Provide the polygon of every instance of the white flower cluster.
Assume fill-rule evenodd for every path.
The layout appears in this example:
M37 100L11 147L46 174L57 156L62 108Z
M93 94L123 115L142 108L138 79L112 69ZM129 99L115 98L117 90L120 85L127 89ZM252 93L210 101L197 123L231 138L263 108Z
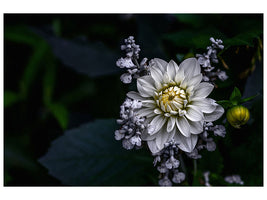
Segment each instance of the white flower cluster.
M225 81L228 77L225 72L226 71L222 71L219 69L215 72L211 72L216 68L212 66L211 67L211 63L218 63L217 53L217 49L221 49L221 50L225 47L222 45L223 41L219 39L216 39L216 40L212 37L211 36L210 40L212 44L210 44L212 45L207 47L207 53L201 54L196 54L196 56L198 59L198 61L202 68L203 77L203 81L210 82L210 81L214 81L218 78L223 81Z
M146 128L145 127L144 123L145 119L144 117L140 117L135 113L135 109L141 108L142 104L140 101L136 100L132 100L128 98L126 98L126 99L120 108L120 117L122 118L117 120L117 123L121 125L120 129L115 131L115 139L118 140L122 140L122 144L125 149L133 149L134 147L139 148L141 147L141 140L140 136L142 131Z
M226 176L224 180L229 183L232 184L234 183L242 185L245 183L240 179L242 178L238 175L234 175L230 176Z
M116 65L119 67L127 70L127 73L122 74L120 78L123 83L127 84L131 83L133 78L137 78L148 73L148 67L146 63L147 62L147 58L145 58L140 62L142 63L138 64L138 61L140 49L139 45L137 45L136 46L135 41L133 36L131 36L123 41L126 43L123 45L121 45L121 50L125 50L126 54L126 57L124 58L119 58L121 59L117 60Z
M179 160L175 158L178 154L178 150L179 150L178 146L175 142L174 140L173 140L168 143L165 144L165 148L160 152L154 154L155 158L154 159L154 165L155 167L158 163L157 169L160 173L161 178L158 182L160 186L172 186L172 182L175 183L180 183L185 180L185 175L184 173L179 171L178 168L180 166L180 162Z

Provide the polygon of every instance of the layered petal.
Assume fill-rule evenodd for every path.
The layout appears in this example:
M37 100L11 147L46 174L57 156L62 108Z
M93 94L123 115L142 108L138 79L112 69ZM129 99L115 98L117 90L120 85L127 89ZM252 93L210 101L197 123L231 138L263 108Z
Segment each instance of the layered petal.
M197 99L191 102L191 104L198 107L202 112L207 113L212 113L216 108L215 102L214 100L209 98L204 98L206 99Z
M150 150L153 154L158 153L161 149L160 150L156 144L156 139L151 140L147 141L148 146Z
M167 119L166 118L166 117L161 115L157 115L157 117L156 115L150 123L150 125L154 127L154 131L150 134L153 134L159 131L165 123Z
M195 99L204 98L208 96L210 94L214 87L212 84L205 82L203 82L199 84L195 89L193 96L191 97L191 101L194 101Z
M190 126L190 130L191 134L201 134L199 133L203 132L203 124L204 122L203 121L199 121L195 122L197 121L192 121L188 120Z
M199 64L196 58L189 58L185 60L180 64L179 68L183 69L184 71L185 77L188 77L190 79L192 77L197 75L201 73L200 65Z
M204 117L205 121L210 122L215 121L221 117L223 115L224 111L223 107L219 105L217 105L215 110L213 111L215 112L209 113L204 113Z
M185 115L189 120L194 121L200 121L204 119L203 114L198 108L199 107L197 107L193 105L189 105L186 107L188 107L187 111Z
M182 134L186 137L189 137L191 135L190 132L190 128L189 124L187 120L184 116L182 116L177 118L176 119L176 123L177 127Z
M167 132L170 132L174 129L176 121L175 123L176 120L175 117L171 117L173 116L169 117L167 125Z
M168 63L167 68L167 72L169 76L173 81L178 70L178 65L172 60Z
M191 135L190 137L186 137L181 134L180 135L179 133L174 135L174 140L178 143L178 147L182 150L189 153L192 152L196 145L198 138L198 136L196 135Z
M140 95L140 94L134 91L131 91L127 93L127 96L132 99L139 100L140 101L148 99L143 97Z
M165 73L166 72L168 63L167 62L163 60L158 58L154 58L153 61L154 61L156 66L160 69L162 73Z

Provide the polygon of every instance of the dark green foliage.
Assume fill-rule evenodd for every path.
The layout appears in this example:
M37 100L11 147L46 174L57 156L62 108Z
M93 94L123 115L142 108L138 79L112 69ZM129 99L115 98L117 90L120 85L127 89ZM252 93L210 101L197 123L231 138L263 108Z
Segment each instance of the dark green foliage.
M120 142L116 141L112 133L116 130L117 126L114 119L102 119L89 123L85 124L77 128L66 131L63 136L56 139L52 144L46 155L39 160L49 171L49 174L59 179L64 185L79 185L83 186L94 185L122 185L149 184L148 180L148 176L144 173L145 167L152 167L152 158L149 154L145 156L139 151L129 151L122 149Z

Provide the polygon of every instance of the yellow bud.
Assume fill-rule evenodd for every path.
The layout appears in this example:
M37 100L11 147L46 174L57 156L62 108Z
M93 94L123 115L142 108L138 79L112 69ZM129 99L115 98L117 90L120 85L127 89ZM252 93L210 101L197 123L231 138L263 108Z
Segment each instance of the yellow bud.
M249 119L250 115L249 111L246 107L239 105L240 106L235 106L229 109L226 114L227 119L230 124L235 128L240 128L240 126L246 124Z

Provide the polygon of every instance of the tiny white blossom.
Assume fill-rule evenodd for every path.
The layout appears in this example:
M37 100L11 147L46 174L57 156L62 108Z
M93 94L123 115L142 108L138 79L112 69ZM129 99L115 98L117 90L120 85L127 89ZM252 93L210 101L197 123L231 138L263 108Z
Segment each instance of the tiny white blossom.
M137 79L137 86L138 92L130 92L126 95L130 98L138 100L142 102L142 107L136 111L137 115L146 117L147 128L141 133L141 139L146 141L152 153L156 153L160 151L164 148L164 144L174 139L180 149L186 152L192 152L196 145L198 139L198 135L203 131L203 123L217 120L224 113L224 109L213 100L207 97L212 91L214 86L210 83L202 82L202 76L200 66L195 58L190 58L183 61L179 66L172 60L168 63L163 60L155 58L149 63L150 71L150 75L143 76Z
M131 58L125 57L127 58L120 58L116 63L117 66L121 68L131 68L135 67L135 66L132 61Z
M245 183L242 181L240 176L238 175L233 175L231 176L224 177L226 178L224 180L227 182L233 184L231 183L236 183L242 185Z
M127 84L131 83L132 79L132 78L131 74L127 73L123 73L125 74L122 74L120 78L123 83Z
M180 164L179 160L175 159L172 155L166 162L165 165L168 169L172 169L173 167L173 169L178 168Z
M214 131L214 135L217 136L225 137L226 131L225 127L222 125L217 125L213 127L212 130Z
M172 179L173 182L176 183L180 183L185 180L185 174L182 172L177 172L179 173L175 173Z
M172 182L169 180L167 176L163 177L165 178L159 180L159 185L162 186L172 186Z

